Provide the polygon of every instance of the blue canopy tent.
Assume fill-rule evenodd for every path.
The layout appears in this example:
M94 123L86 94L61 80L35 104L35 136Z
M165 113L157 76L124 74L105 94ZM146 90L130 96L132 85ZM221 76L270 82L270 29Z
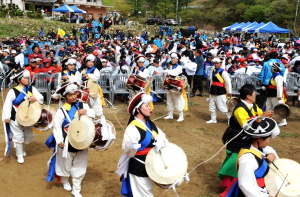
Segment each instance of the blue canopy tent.
M237 26L241 24L239 23L234 23L234 24L223 28L222 30L224 31L228 31L232 28Z
M281 28L276 25L272 22L271 21L266 24L262 26L255 30L255 32L264 33L290 33L290 30L288 29Z
M75 6L68 6L75 11L73 12L76 13L86 13L86 11L82 10Z
M254 23L257 24L257 22L251 23L250 21L247 25L247 23L242 26L239 27L234 30L237 31L242 31L242 29L250 26L254 24Z
M58 8L54 9L53 10L53 11L58 12L74 12L74 10L69 6L65 4L65 5L62 6Z
M251 24L245 27L241 28L241 31L245 32L246 30L259 24L255 21L256 22L254 22Z
M75 11L69 6L65 4L65 5L62 6L58 8L51 10L54 12L64 12L69 13L69 24L70 22L70 13Z
M234 27L230 28L226 28L229 29L226 31L233 31L233 29L235 29L239 27L244 25L246 23L243 22L239 24Z
M263 22L262 22L260 23L255 26L251 27L247 29L246 28L246 32L250 33L254 33L256 29L260 28L262 26L266 24Z
M236 27L233 28L232 27L230 31L237 31L237 29L241 27L245 27L253 23L249 22L246 22L248 23L245 23Z

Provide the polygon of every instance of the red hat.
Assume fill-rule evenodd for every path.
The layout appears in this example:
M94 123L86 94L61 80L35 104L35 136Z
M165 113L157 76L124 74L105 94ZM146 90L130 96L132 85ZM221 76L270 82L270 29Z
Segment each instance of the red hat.
M60 50L64 50L64 47L61 47Z
M248 54L247 60L250 61L248 60L253 60L253 56L250 54L249 56Z
M43 63L50 63L51 66L51 59L45 59L44 58Z
M140 107L143 103L145 103L150 104L148 103L152 102L152 97L149 95L147 95L143 92L141 92L137 94L130 102L128 106L128 112L130 115L134 115L136 111L136 109Z
M245 62L246 60L247 62L247 58L238 58L237 60L241 63Z
M46 44L45 47L48 46L49 48L49 44Z
M253 61L257 62L261 62L261 60L260 59L256 59Z
M98 52L96 50L95 52L94 50L93 55L98 56Z
M281 60L283 64L287 64L289 62L285 59L281 59Z

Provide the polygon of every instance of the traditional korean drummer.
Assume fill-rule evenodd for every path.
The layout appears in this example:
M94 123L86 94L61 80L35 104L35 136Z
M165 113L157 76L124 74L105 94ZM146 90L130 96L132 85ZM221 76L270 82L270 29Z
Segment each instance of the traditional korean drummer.
M9 90L4 103L2 113L2 120L5 124L6 147L5 154L10 155L10 140L14 141L14 145L16 149L16 154L18 163L24 163L24 156L26 156L26 152L24 150L24 146L29 143L33 140L34 136L32 132L32 127L25 127L19 124L16 119L16 112L19 106L24 100L28 100L32 103L36 101L42 104L43 102L43 96L39 93L35 87L29 86L30 80L30 72L24 69L15 70L15 71L10 79L15 81L15 83L19 85Z
M68 126L75 117L79 115L86 115L93 118L96 116L94 110L90 109L88 105L77 101L77 96L76 91L78 91L78 86L72 83L64 83L61 88L58 92L65 98L65 102L63 106L58 110L55 116L54 124L53 128L53 132L56 143L58 147L57 149L56 158L55 171L56 175L60 176L61 181L65 190L70 191L72 190L72 195L76 197L81 197L80 190L81 192L81 183L85 175L87 167L88 155L88 149L80 150L73 147L69 142L67 136ZM72 188L69 182L70 175L72 178L73 187Z
M143 92L136 95L131 101L128 108L128 113L131 115L124 136L122 146L124 153L119 161L118 168L117 172L122 179L122 183L121 194L125 196L142 197L153 197L153 182L148 176L146 171L144 162L149 151L150 151L154 146L157 152L163 147L164 147L169 143L164 134L149 118L151 114L149 104L152 100L151 96L147 95Z
M252 197L256 197L260 196L265 197L272 197L268 192L265 187L264 177L265 177L269 170L268 162L273 162L277 158L279 158L276 152L272 147L268 146L270 142L270 138L275 138L280 132L279 128L276 123L276 121L270 118L262 117L251 119L244 124L246 125L243 129L247 136L245 139L244 146L240 151L238 157L237 163L238 173L238 178L233 179L231 183L221 195L223 197L238 197L243 196Z

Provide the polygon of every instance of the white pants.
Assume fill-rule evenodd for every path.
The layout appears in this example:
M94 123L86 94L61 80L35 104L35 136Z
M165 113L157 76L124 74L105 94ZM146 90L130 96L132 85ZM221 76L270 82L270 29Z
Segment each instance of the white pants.
M129 173L130 183L131 188L133 196L134 197L153 197L153 184L152 180L148 177L140 177Z
M274 109L279 103L279 99L278 101L277 97L267 97L266 105L266 109L270 111L274 111ZM282 119L279 121L283 122L286 122L286 119Z
M105 119L104 115L103 114L103 110L102 103L100 99L100 95L98 93L96 97L89 97L88 103L89 107L93 109L95 111L95 115L99 117L101 118L99 119Z
M267 97L266 105L266 109L270 111L274 111L274 109L279 103L279 99L278 101L277 97Z
M21 143L29 144L33 139L34 137L32 130L32 127L25 127L21 125L16 121L10 120L10 122L9 123L12 134L12 139L14 142Z
M59 176L67 177L71 176L74 178L78 178L82 177L82 180L86 172L87 167L88 155L88 149L85 149L81 151L77 152L68 152L67 158L62 157L62 155L63 149L59 147L58 148L56 156L56 167L55 165L56 174Z
M169 112L174 111L176 109L178 112L182 112L184 110L185 104L183 96L181 93L176 93L171 91L167 91L167 108Z
M209 100L209 111L212 112L217 112L217 110L221 111L223 113L227 113L228 111L228 109L226 105L227 98L226 100L226 95L210 95Z

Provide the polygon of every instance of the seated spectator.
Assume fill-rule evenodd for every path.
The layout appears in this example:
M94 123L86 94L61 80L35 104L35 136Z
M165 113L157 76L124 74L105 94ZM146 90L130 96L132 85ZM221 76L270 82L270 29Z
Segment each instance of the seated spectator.
M33 78L34 74L36 74L40 72L39 66L42 59L38 58L34 58L30 60L29 67L28 65L25 69L29 71L30 73L30 77Z
M292 67L292 72L295 72L300 74L300 61L298 60L296 61L295 62L293 69Z
M232 75L234 75L236 70L238 70L237 61L236 60L232 60L231 64L232 64L230 68L228 69L228 73Z
M50 59L44 59L43 62L44 68L43 66L40 70L40 72L45 73L51 74L50 75L55 73L58 72L56 67L52 66L52 63Z

